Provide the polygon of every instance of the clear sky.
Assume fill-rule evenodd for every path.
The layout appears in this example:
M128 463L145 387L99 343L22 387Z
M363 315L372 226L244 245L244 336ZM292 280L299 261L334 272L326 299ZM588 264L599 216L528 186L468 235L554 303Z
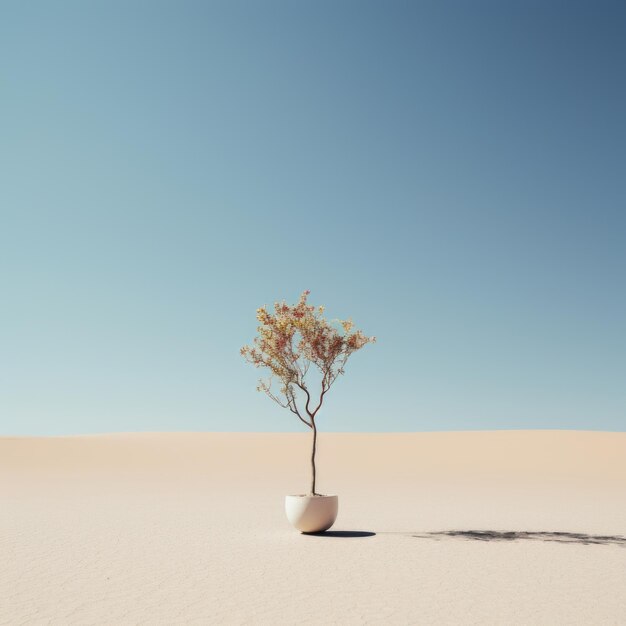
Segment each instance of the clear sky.
M329 395L317 422L324 431L393 431L548 428L626 430L626 11L622 2L587 1L399 2L395 1L242 1L4 1L0 10L1 139L0 144L0 434L54 434L129 431L220 430L302 430L297 418L254 390L259 372L240 359L239 348L255 336L255 308L311 290L310 303L325 305L329 317L348 317L379 342L357 353Z

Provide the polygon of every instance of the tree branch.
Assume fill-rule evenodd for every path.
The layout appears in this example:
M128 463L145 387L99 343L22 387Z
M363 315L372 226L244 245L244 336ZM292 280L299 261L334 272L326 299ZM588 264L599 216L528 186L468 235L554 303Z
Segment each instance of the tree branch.
M307 397L307 399L305 407L307 413L311 418L315 417L313 413L312 415L309 409L310 399L310 395L308 390L305 384L303 383L296 383L299 388L304 391Z
M298 416L299 419L310 428L313 428L312 424L304 419L301 415L297 407L295 395L289 387L286 394L288 401L289 406L288 407L291 412Z
M332 370L328 370L324 375L322 382L322 390L320 394L320 397L318 405L314 411L312 415L313 419L321 407L323 402L324 396L330 387L330 384L327 383L327 377Z

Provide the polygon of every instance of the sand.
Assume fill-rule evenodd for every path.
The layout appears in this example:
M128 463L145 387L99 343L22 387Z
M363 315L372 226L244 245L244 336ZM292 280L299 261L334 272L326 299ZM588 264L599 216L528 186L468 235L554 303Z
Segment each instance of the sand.
M371 624L626 624L626 433L545 431L384 434L319 434L318 491L339 494L339 516L330 536L301 536L288 525L283 510L284 494L305 492L309 481L309 434L199 433L130 434L44 438L0 438L0 624Z

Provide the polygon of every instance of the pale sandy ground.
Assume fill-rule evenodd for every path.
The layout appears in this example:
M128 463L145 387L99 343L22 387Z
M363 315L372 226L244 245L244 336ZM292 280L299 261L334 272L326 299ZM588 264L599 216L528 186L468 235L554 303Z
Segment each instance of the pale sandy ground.
M626 433L508 431L500 432L404 434L320 434L319 491L340 495L340 511L334 530L376 533L363 536L304 536L290 528L283 513L283 495L307 490L309 434L133 434L52 438L0 438L0 624L405 624L626 624L626 543L615 535L626 536ZM549 533L508 540L475 540L470 537L428 534L472 530Z

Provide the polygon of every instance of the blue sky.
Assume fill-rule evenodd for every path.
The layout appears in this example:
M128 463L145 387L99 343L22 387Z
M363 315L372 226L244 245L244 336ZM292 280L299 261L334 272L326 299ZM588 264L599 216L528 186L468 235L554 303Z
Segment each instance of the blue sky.
M310 302L325 305L329 317L349 317L379 342L355 355L319 413L319 428L328 431L396 431L549 428L624 430L626 425L626 89L623 70L626 53L626 12L620 2L255 2L59 1L5 2L0 10L0 64L2 123L0 207L0 434L46 434L175 430L276 431L301 430L299 420L255 391L258 372L242 360L237 350L255 336L255 308L311 290Z

